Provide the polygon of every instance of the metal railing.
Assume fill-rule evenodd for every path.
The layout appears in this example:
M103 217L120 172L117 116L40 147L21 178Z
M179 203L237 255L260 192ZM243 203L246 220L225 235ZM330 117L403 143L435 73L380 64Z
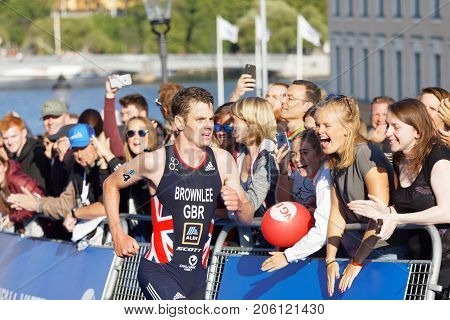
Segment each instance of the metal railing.
M437 284L441 262L442 254L442 244L438 230L434 226L400 225L396 229L425 229L430 236L432 244L432 256L430 261L407 261L411 267L405 299L409 300L416 299L434 299L435 293L441 291L442 287ZM137 281L137 273L139 264L141 257L149 247L148 243L140 243L140 253L132 257L124 258L114 257L111 271L103 294L102 299L140 300L145 299ZM222 226L210 256L210 261L208 271L207 284L205 296L207 300L216 298L220 285L221 275L224 266L226 255L250 255L267 255L270 249L260 249L236 247L224 247L225 240L232 229L239 226L236 223L229 220L218 219L215 223L216 226ZM129 214L121 213L120 217L122 225L126 226L125 220L130 220L151 221L151 216L147 215L133 214ZM346 230L351 231L357 231L366 230L367 224L346 224ZM250 226L256 228L260 228L262 218L255 218Z
M432 245L432 254L431 261L418 261L410 260L406 261L411 265L407 288L405 295L405 300L424 300L422 299L433 300L435 297L435 292L440 292L443 288L437 284L440 269L442 254L442 244L438 230L433 226L405 225L399 225L396 229L425 229L431 237ZM226 256L239 254L240 255L267 255L270 250L266 249L224 247L224 243L230 231L237 225L228 221L222 223L216 223L223 225L215 244L211 257L210 266L208 272L206 292L206 299L216 299L218 293ZM368 225L356 223L357 224L346 224L346 231L358 231L365 230ZM255 218L251 225L253 227L260 227L261 223L261 218Z

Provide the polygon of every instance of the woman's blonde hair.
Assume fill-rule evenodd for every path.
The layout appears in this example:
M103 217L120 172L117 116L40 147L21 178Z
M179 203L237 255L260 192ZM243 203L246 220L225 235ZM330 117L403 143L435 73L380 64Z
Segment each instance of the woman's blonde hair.
M232 106L231 111L232 115L246 122L248 126L248 132L245 143L249 144L255 144L259 145L265 139L274 140L276 131L276 122L272 107L267 100L257 97L252 97L239 100Z
M360 127L361 125L359 108L357 102L353 97L341 96L334 96L318 104L317 107L316 118L319 111L326 109L329 114L334 114L339 124L343 127L347 134L342 153L341 154L335 153L328 155L328 165L330 169L344 169L349 167L354 163L356 156L356 146L359 144L367 141L360 133Z
M139 116L138 117L134 117L129 120L126 124L124 130L124 146L125 160L128 162L134 157L131 151L129 147L127 135L127 131L129 130L129 126L132 121L140 121L144 123L148 133L146 137L146 150L152 151L156 149L158 142L156 130L151 122L148 118Z

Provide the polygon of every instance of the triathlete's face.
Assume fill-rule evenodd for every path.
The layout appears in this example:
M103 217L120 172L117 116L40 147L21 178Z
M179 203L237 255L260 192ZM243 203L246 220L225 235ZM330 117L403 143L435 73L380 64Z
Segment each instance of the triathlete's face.
M183 133L189 141L190 141L198 147L205 147L210 145L212 139L214 123L214 117L213 108L211 104L207 104L202 102L194 102L185 120L185 127Z

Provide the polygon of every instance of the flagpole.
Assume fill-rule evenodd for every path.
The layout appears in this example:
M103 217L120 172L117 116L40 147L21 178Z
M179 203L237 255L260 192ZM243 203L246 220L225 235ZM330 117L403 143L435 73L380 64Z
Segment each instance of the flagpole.
M255 16L255 55L256 77L256 96L261 97L263 96L262 88L261 57L261 23L260 18L259 16Z
M261 32L261 54L262 76L262 87L263 95L267 90L268 84L268 80L267 57L267 34L266 29L267 31L266 20L266 1L264 0L260 0L260 4Z
M301 15L298 15L297 20L297 54L296 79L298 80L302 80L303 78L303 40L301 26Z
M217 47L216 51L217 65L216 63L217 71L217 79L218 97L217 106L220 106L224 104L224 86L223 63L223 54L222 39L221 39L219 34L220 22L221 17L220 16L216 16L216 35Z

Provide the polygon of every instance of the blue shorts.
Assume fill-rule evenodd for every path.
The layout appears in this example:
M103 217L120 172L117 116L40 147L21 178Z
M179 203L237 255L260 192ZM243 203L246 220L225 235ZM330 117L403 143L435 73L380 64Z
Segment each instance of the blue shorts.
M148 300L180 300L184 299L199 300L204 300L206 288L206 270L199 264L199 270L187 272L170 264L162 264L150 261L143 257L140 261L137 278L142 291Z

